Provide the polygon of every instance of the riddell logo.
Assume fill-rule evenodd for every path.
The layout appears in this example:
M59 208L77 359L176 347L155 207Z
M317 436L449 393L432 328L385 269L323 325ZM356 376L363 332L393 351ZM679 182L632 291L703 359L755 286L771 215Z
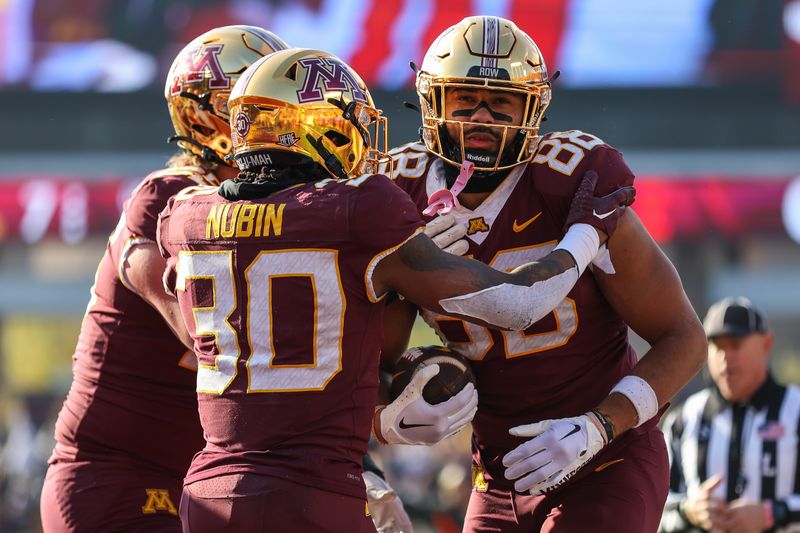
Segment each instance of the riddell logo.
M466 152L466 159L471 162L483 164L487 164L491 163L494 158L488 155L472 153L473 152Z
M207 80L208 89L224 89L231 86L231 80L225 73L217 57L225 45L219 44L203 45L193 50L188 51L184 56L183 65L177 69L172 81L171 94L177 95L188 86L199 84Z
M367 94L360 88L358 83L343 63L337 59L331 58L310 57L300 60L299 64L306 68L306 76L301 90L296 92L300 103L315 101L321 101L325 98L319 86L321 81L325 91L335 91L350 92L352 99L367 104Z

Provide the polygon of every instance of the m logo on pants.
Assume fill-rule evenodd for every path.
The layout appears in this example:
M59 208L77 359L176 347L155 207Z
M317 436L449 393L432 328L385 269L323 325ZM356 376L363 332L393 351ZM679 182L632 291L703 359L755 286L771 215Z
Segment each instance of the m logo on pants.
M169 492L164 489L150 489L146 489L147 499L145 504L142 508L142 512L145 514L151 514L160 511L168 511L170 514L177 515L177 511L170 498Z

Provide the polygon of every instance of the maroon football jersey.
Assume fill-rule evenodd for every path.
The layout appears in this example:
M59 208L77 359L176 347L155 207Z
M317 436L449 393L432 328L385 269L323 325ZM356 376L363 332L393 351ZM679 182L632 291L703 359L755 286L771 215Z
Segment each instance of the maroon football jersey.
M168 287L175 290L199 357L197 386L200 416L207 441L205 449L194 459L185 483L230 473L252 473L280 477L335 492L364 497L361 462L367 448L378 383L378 354L380 349L383 308L372 286L371 275L378 261L419 231L423 224L413 202L386 177L378 175L343 181L327 180L284 189L260 200L228 202L213 187L175 196L160 217L159 241L169 265L165 278Z
M111 235L98 269L73 359L73 383L57 419L55 430L56 443L51 462L62 460L128 459L154 466L179 478L185 474L192 456L204 446L194 391L196 362L194 357L173 334L157 311L128 288L121 274L121 267L134 243L144 241L155 242L158 213L166 206L168 198L185 187L217 181L212 175L204 176L198 168L175 168L152 173L140 183L125 204L118 226Z
M474 443L479 453L476 457L493 477L504 483L500 461L504 454L523 441L508 434L508 428L541 420L579 415L596 406L622 376L628 373L636 362L636 356L628 341L627 326L605 299L590 271L586 271L566 298L546 317L523 332L511 332L483 327L427 311L421 314L447 345L471 359L479 390L479 408L473 421ZM551 251L564 234L563 228L572 198L585 171L593 168L600 175L596 191L603 196L620 186L633 184L634 177L620 153L593 136L579 131L552 132L541 139L537 153L529 164L516 167L489 197L473 211L463 207L453 211L457 219L468 224L469 255L499 270L509 270L542 257ZM429 195L446 185L442 170L445 163L426 152L423 144L413 143L392 150L395 182L411 196L420 211L426 207Z

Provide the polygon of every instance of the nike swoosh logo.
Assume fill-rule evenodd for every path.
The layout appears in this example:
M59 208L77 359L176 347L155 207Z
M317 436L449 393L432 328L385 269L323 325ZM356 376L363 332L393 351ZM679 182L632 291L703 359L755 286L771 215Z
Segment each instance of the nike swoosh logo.
M432 424L406 424L403 417L399 423L398 425L400 429L406 429L418 427L428 427L434 425Z
M560 440L563 440L568 437L577 432L581 429L579 425L573 423L573 428L570 432L563 436Z
M605 469L614 464L624 461L624 458L620 458L622 459L618 459L606 462L594 469L595 472L599 472Z
M512 226L512 230L517 233L522 231L539 217L543 213L540 211L539 213L521 224L517 224L516 218L514 221Z
M616 211L612 209L612 210L606 213L600 214L595 211L597 210L593 210L593 215L598 218L600 219L604 219L611 215Z

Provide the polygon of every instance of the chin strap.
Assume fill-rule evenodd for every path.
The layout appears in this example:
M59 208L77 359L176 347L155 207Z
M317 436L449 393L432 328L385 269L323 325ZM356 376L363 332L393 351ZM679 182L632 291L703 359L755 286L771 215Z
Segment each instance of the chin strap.
M222 158L217 155L212 149L202 144L196 140L190 137L177 135L174 135L167 138L167 143L180 142L185 142L201 150L200 157L210 163L221 165L230 166L230 164Z
M309 142L318 152L323 159L322 163L329 172L339 179L347 179L348 177L339 159L325 148L320 138L316 138L309 134L305 135Z
M197 103L200 110L213 112L213 107L210 103L210 98L212 93L209 91L203 93L199 95L196 95L190 92L186 91L180 91L179 96L191 99Z
M346 104L343 99L329 98L328 102L342 110L344 119L352 123L356 129L361 135L366 145L370 142L368 131L366 131L364 127L359 121L355 113L356 105L356 101L354 100Z

